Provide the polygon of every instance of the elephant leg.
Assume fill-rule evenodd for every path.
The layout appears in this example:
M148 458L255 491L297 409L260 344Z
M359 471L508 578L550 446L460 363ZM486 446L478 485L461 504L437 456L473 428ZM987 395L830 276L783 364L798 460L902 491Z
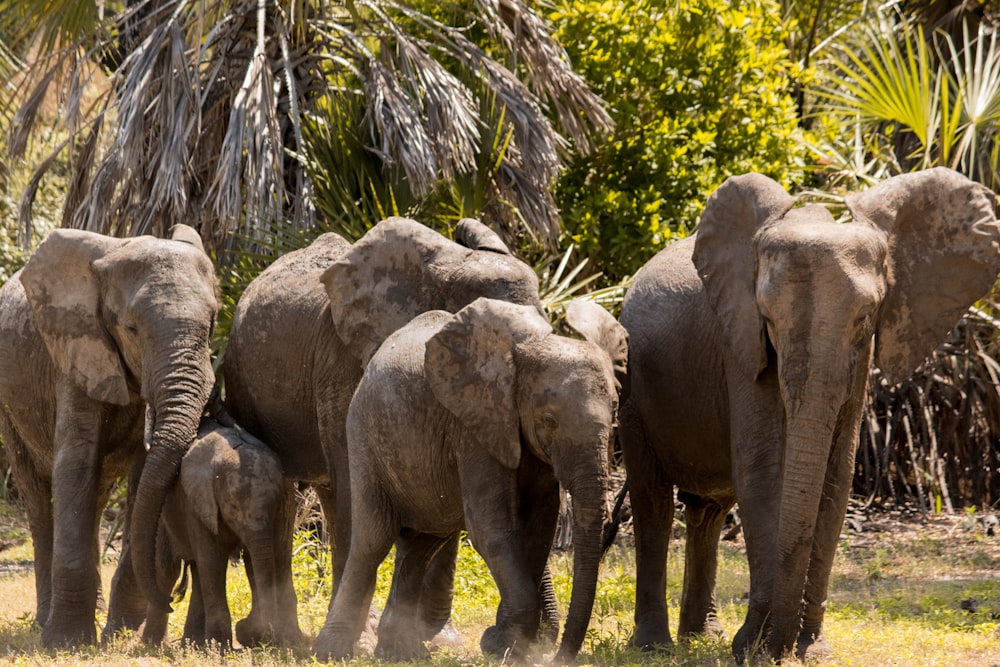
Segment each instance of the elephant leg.
M201 591L199 570L198 563L189 561L185 564L189 569L189 574L191 578L191 593L189 602L188 613L186 618L182 636L184 642L199 646L204 646L206 639L206 613L203 596Z
M297 596L295 591L292 570L292 536L294 529L296 506L294 487L291 482L286 482L286 492L281 506L276 515L274 535L275 572L277 591L278 618L275 622L278 642L285 646L297 645L303 642L304 636L299 625L297 613Z
M252 552L244 542L242 553L242 559L246 575L251 591L251 609L247 617L237 622L235 626L235 633L237 641L244 647L259 645L264 639L267 620L267 615L261 602L261 595L259 575Z
M539 638L554 643L558 635L559 625L558 607L547 564L558 522L560 503L560 488L558 482L546 466L530 464L524 459L519 469L520 507L520 524L523 537L524 551L532 579L537 582L539 610Z
M420 635L421 639L429 641L445 628L450 618L454 594L454 581L460 533L453 533L431 559L423 579L422 589L420 593L420 617L422 624Z
M380 659L407 660L427 657L428 653L422 641L423 631L421 614L421 596L430 562L455 535L444 537L404 530L396 542L396 550L392 584L388 600L378 628L378 641L375 652Z
M319 486L314 487L318 496L327 526L329 543L331 548L332 574L332 591L330 608L336 595L345 565L350 542L349 516L350 518L349 484L347 484L347 507L337 504L342 499L335 489ZM338 507L341 512L338 516Z
M206 642L214 642L222 653L231 649L233 644L232 621L226 596L226 576L229 556L232 550L228 547L213 542L208 544L202 542L196 546L198 553L196 590L200 591L204 607L205 621L204 630Z
M313 651L319 660L338 660L350 657L368 619L368 613L376 583L378 567L390 550L398 532L398 527L387 512L389 501L378 490L355 490L352 494L352 512L367 518L364 524L358 526L359 530L352 531L351 543L341 583L333 600L326 620L313 645Z
M100 581L98 565L94 557L97 534L99 465L96 444L99 440L100 415L86 413L72 414L72 399L65 398L63 390L58 398L62 409L57 416L55 440L57 444L53 462L52 503L54 530L52 557L52 603L49 620L43 629L42 643L49 648L74 646L81 643L96 643L96 603Z
M6 418L0 415L0 439L5 445L14 480L27 511L34 552L34 566L36 593L36 622L43 628L48 621L51 609L52 587L53 516L51 503L52 489L47 476L40 475L29 455L25 446L19 435L8 425Z
M670 533L674 520L674 497L672 485L660 479L659 467L645 441L623 447L626 467L629 473L629 494L632 504L632 520L635 537L635 630L632 636L632 645L648 650L673 645L667 620L667 551L670 545ZM631 440L638 436L626 433L641 430L641 426L632 426L626 429L626 413L622 413L621 437Z
M245 539L244 562L248 579L250 583L253 603L250 614L236 623L235 630L237 640L245 647L268 641L284 646L294 646L304 639L297 621L297 600L294 589L291 560L292 556L291 540L284 539L294 524L295 505L294 488L289 482L280 507L276 509L273 526L263 540L264 549L270 550L271 555L264 558L264 563L254 564L253 550L248 546L256 540ZM273 571L273 576L267 574L268 569Z
M727 512L733 506L732 502L719 503L709 499L682 492L677 495L685 505L687 531L685 543L685 567L678 633L680 637L703 633L724 637L725 633L718 619L715 594L719 540Z
M514 660L524 656L529 644L536 638L540 619L539 594L540 577L534 578L524 552L523 531L519 525L516 479L494 461L475 460L463 470L462 485L465 501L465 515L467 528L473 544L486 563L498 588L501 599L494 626L487 628L479 642L483 652L503 657L509 650Z
M131 534L131 521L135 495L146 453L143 447L138 448L129 472L122 540L122 549L116 569L111 582L106 623L102 631L102 641L109 641L113 635L124 629L137 630L146 616L147 603L138 586L132 561Z
M782 411L772 407L782 404L776 371L770 368L759 376L757 382L750 388L743 387L743 392L731 395L730 405L733 428L731 451L733 459L733 483L745 540L750 577L750 587L747 614L732 643L732 654L740 661L762 650L769 632L775 576L778 518L780 514L778 488L775 481L782 479Z

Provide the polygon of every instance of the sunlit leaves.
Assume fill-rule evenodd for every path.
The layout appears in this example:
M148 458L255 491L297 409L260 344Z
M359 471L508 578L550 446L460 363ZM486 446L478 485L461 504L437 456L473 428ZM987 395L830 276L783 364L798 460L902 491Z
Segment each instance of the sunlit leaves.
M562 0L551 15L575 65L610 104L617 124L614 134L593 156L575 161L559 181L558 197L569 238L613 281L632 273L674 236L686 234L696 223L705 199L729 174L760 170L788 185L802 178L804 157L790 85L798 71L784 47L786 36L774 1L754 0L731 3L718 0L607 2Z

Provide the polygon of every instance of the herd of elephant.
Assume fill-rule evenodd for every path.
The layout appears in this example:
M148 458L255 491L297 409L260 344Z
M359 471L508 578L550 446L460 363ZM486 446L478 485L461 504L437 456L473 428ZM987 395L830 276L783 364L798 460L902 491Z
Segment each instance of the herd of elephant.
M450 617L459 531L466 530L501 593L495 623L480 638L483 652L521 658L559 626L547 565L564 487L572 499L574 553L571 597L556 661L570 662L580 649L591 617L609 512L609 458L616 436L623 455L634 520L636 573L634 645L669 647L665 569L677 490L686 514L685 567L678 634L721 633L714 594L720 529L730 507L739 502L751 577L747 614L731 645L738 660L753 651L805 657L829 651L821 633L829 578L848 499L869 369L873 361L890 382L910 375L975 300L988 292L1000 270L1000 233L992 192L951 170L940 168L895 177L846 198L847 220L839 221L818 204L803 204L768 177L753 173L730 178L709 197L696 234L667 246L635 275L618 322L594 302L575 300L565 310L565 335L556 334L541 308L537 277L487 226L469 218L458 223L453 241L405 217L383 220L353 245L332 233L278 259L247 287L237 306L222 370L227 421L203 418L215 384L210 347L217 304L216 274L195 230L178 225L170 238L115 238L63 228L49 234L19 274L0 288L0 432L34 542L38 621L46 648L97 642L96 609L100 592L98 533L101 512L118 478L128 475L125 539L111 587L104 636L139 627L149 642L163 639L172 586L186 561L194 586L183 637L232 645L233 629L225 598L225 564L238 544L246 548L253 611L235 626L239 643L302 643L290 568L295 482L314 486L332 529L334 593L325 623L311 646L321 660L350 656L367 620L379 564L396 545L392 588L378 628L379 657L417 658Z

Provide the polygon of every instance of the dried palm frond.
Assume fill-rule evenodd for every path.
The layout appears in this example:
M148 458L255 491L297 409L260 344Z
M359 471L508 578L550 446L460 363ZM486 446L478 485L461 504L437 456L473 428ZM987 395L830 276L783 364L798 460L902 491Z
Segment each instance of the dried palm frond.
M126 0L116 13L100 14L87 0L56 0L53 15L40 19L32 13L42 1L0 0L0 32L17 36L21 70L3 92L3 108L17 117L6 143L16 158L39 128L38 106L56 89L65 114L56 120L71 137L66 146L73 154L70 179L77 189L63 218L70 225L117 234L162 233L177 221L199 225L208 244L222 250L236 239L258 239L278 221L307 227L315 223L314 189L305 169L307 145L302 120L310 115L322 122L324 107L355 94L366 103L360 122L365 144L388 174L398 170L397 186L423 196L480 168L477 150L493 130L480 114L484 93L501 109L510 138L498 169L503 175L494 186L501 197L520 210L505 221L525 225L528 235L554 246L559 221L549 192L568 142L587 147L590 133L611 126L603 102L588 90L536 14L521 0L466 0L443 8L436 3L359 0L342 4L300 0ZM98 94L92 93L102 71L108 76ZM30 227L30 195L23 206Z
M948 511L972 505L989 506L1000 502L1000 448L995 434L1000 433L1000 366L996 361L1000 322L983 310L973 307L948 336L946 340L910 379L897 385L888 385L876 368L871 375L854 481L854 492L865 498L868 504L880 504L889 500L915 503L922 512Z

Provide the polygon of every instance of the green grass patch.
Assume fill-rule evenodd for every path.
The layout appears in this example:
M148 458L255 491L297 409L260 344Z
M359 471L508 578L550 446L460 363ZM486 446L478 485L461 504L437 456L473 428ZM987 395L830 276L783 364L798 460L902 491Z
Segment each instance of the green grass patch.
M1000 540L952 522L950 529L929 530L911 526L902 531L846 535L842 540L834 569L825 632L835 652L823 665L962 665L996 667L1000 659ZM0 663L15 665L98 665L154 667L160 665L225 665L230 667L315 664L307 650L253 649L224 656L188 649L175 642L156 648L144 647L135 636L120 637L109 645L51 654L41 649L39 628L34 624L34 579L22 564L31 555L30 542L0 552ZM604 560L590 628L578 665L637 665L704 666L733 665L728 639L702 638L675 646L670 653L644 653L630 647L635 586L634 550L628 546L615 546ZM484 658L477 647L481 633L493 621L499 601L497 590L481 558L466 541L459 551L453 623L462 641L432 649L432 659L415 665L497 665L501 662ZM303 631L314 637L324 621L330 593L331 556L324 542L308 531L299 531L295 537L293 569L299 601L298 614ZM717 593L720 619L731 638L743 621L749 578L741 541L722 543ZM683 570L683 541L674 540L668 566L667 594L671 629L675 636ZM572 554L557 553L549 560L562 615L568 608L572 579ZM234 620L249 612L250 591L240 562L230 567L228 593ZM375 605L382 607L392 578L391 554L379 571ZM188 602L176 603L167 635L174 640L181 635ZM379 665L363 647L357 658L344 664L358 666ZM112 561L104 566L105 592L113 572ZM553 647L548 647L539 660L550 659Z

